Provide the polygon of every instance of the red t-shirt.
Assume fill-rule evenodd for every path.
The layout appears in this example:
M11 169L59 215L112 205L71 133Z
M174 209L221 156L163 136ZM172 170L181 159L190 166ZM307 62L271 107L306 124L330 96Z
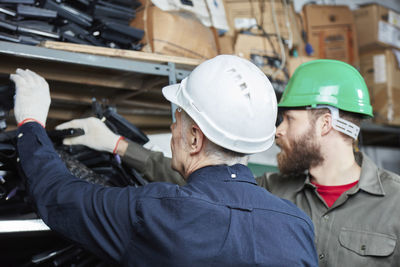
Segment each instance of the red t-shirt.
M319 184L312 182L311 183L315 185L319 194L325 201L328 206L331 207L334 203L341 195L344 192L348 190L354 186L358 183L358 181L352 182L354 183L344 185L332 186L319 185Z

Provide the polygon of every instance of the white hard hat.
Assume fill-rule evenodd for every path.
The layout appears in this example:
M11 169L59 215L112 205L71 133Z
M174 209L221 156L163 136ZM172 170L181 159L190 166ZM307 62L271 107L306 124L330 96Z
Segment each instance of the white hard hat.
M263 72L251 62L242 58L231 55L221 55L204 62L198 66L181 83L164 87L162 91L166 99L180 107L195 121L208 139L220 146L233 151L249 154L267 150L273 144L276 129L275 125L277 113L277 102L275 93L271 84Z

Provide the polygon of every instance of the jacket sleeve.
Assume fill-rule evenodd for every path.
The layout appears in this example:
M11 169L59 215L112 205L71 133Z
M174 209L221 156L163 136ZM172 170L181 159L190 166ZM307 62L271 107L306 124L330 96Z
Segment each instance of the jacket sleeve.
M42 126L35 122L24 123L18 130L17 141L19 167L22 175L26 177L29 195L33 198L39 215L48 226L69 239L78 243L107 260L120 262L126 252L132 235L139 222L136 214L137 196L141 193L141 188L134 188L130 187L118 188L105 187L78 179L71 174L53 147L53 145Z
M134 142L128 141L128 146L127 150L122 158L122 161L129 166L134 168L140 172L148 181L155 182L168 182L180 185L184 185L187 183L180 174L171 168L171 159L166 157L160 152L156 152L149 150Z

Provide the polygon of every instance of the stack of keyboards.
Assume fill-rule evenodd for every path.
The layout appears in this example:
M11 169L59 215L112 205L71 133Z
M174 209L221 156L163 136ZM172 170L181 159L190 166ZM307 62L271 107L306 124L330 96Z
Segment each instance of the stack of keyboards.
M145 31L128 26L135 17L136 11L142 4L134 0L0 0L0 40L32 45L36 45L45 40L59 41L98 46L124 49L141 50L141 45L139 42L143 37Z

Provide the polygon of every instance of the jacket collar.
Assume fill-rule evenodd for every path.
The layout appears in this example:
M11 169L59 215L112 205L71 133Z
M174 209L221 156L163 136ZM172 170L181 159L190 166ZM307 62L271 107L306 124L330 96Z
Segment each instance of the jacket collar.
M203 182L245 182L249 183L256 184L255 178L250 170L247 166L240 164L236 164L231 166L223 165L216 165L203 167L195 171L189 175L187 182L190 183L195 183L200 181Z

